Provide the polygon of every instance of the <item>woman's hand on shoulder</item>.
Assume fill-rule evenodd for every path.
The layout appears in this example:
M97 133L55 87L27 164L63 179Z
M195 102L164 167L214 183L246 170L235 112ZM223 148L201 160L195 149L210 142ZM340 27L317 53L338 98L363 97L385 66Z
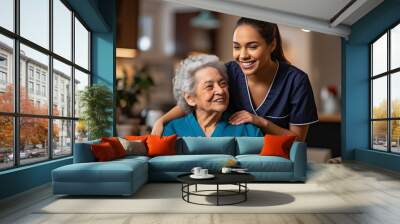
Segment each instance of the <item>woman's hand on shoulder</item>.
M246 123L251 123L255 125L260 127L264 125L261 124L266 120L245 110L243 110L241 111L235 112L229 119L229 123L234 125L238 125Z

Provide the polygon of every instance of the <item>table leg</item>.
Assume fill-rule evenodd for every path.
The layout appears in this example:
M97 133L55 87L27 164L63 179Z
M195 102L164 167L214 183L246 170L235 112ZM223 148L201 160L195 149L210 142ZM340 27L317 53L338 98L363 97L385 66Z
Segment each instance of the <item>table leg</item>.
M217 184L217 206L219 206L219 184Z
M248 193L247 185L247 181L245 184L245 201L247 201L247 191Z
M197 186L197 184L195 184L195 192L197 192L198 191Z

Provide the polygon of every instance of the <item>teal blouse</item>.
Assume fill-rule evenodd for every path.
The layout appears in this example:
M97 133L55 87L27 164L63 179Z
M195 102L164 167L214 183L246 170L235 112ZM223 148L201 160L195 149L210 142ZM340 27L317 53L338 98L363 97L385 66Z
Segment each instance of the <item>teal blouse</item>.
M205 135L193 113L190 113L184 116L173 120L167 123L164 128L163 136L167 136L175 134L180 137L189 137L187 136L196 137L205 137ZM249 123L238 125L233 125L228 122L228 119L230 114L226 112L222 116L211 136L212 137L242 136L255 136L253 137L263 136L262 132L259 128L254 125Z

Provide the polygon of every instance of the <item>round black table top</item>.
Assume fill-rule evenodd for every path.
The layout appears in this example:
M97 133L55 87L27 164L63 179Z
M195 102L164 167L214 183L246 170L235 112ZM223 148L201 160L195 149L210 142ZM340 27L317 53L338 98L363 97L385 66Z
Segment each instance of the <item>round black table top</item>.
M225 173L227 174L219 173L214 173L212 174L216 177L208 179L194 179L189 176L193 173L188 173L186 174L178 175L177 180L183 183L190 184L227 184L246 183L251 182L255 180L254 176L248 173Z

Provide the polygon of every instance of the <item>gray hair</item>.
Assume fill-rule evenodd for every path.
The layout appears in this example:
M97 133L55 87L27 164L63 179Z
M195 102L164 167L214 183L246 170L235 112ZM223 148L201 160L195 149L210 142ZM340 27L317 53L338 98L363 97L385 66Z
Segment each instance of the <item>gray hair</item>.
M187 103L185 98L185 94L194 95L196 85L194 76L197 71L203 68L207 67L211 67L217 69L218 71L227 82L228 78L225 65L221 62L217 56L213 55L201 54L203 55L190 56L181 62L176 71L175 76L173 80L173 93L176 100L178 106L186 112L190 112L194 109Z

